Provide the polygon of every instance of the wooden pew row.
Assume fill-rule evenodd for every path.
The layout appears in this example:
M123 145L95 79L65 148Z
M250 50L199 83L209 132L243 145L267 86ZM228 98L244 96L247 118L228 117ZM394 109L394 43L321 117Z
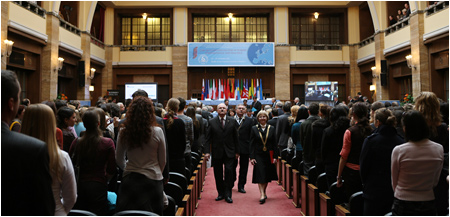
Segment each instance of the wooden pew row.
M299 178L301 178L300 187L301 185L301 214L304 216L309 216L308 207L309 209L308 196L308 191L307 186L309 178L303 175Z
M293 193L292 191L293 199L293 204L296 208L300 208L300 202L301 194L300 196L301 191L300 180L300 173L298 170L294 169L293 170L293 178L292 176L293 182Z
M286 195L288 199L292 199L293 197L293 191L292 193L293 185L293 173L292 166L290 164L286 164L285 167L286 167L285 170L286 171L285 174L286 186L285 186L286 191Z

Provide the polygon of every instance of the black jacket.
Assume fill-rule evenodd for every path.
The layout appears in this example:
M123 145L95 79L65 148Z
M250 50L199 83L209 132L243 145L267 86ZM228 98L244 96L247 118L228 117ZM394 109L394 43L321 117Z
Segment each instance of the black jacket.
M1 215L8 215L33 216L37 215L46 216L50 216L54 215L55 209L55 204L52 189L52 179L49 170L49 158L47 146L44 142L29 136L15 132L10 131L8 125L2 121L1 146L1 158L2 164L1 168L2 178L1 187L2 185L1 195L2 199L1 204Z
M233 117L227 116L225 122L224 129L220 122L219 116L209 120L209 127L207 133L206 141L205 146L205 153L211 153L213 157L212 158L212 164L215 164L215 159L221 159L225 157L230 158L234 158L236 153L240 153L239 148L238 136L237 129L237 122Z
M301 143L303 147L303 160L308 163L314 163L315 161L315 149L313 149L312 136L312 124L316 121L320 119L319 116L315 115L310 115L300 126L300 137Z
M256 103L254 102L252 102L252 108L255 108L256 110L253 114L254 117L256 117L258 112L261 111L262 105L259 101L256 101Z
M286 112L278 118L277 126L275 127L276 133L277 142L278 146L282 148L286 148L288 144L288 141L291 131L290 123L288 118L291 116L290 112Z
M237 122L238 137L239 141L239 148L240 154L250 154L250 137L251 129L256 123L255 119L246 117L242 121L240 126Z

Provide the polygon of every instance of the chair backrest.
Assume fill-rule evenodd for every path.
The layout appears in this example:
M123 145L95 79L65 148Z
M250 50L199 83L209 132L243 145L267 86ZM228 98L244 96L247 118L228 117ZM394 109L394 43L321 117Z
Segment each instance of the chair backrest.
M182 189L183 191L183 195L186 194L188 183L188 181L185 176L179 173L173 172L169 172L170 180L172 182L179 185Z
M172 182L168 182L165 186L164 184L164 191L166 194L167 195L172 196L178 206L181 206L182 204L183 195L183 191L181 187L179 185Z
M95 216L97 215L89 211L84 210L72 209L68 214L68 216Z
M281 151L281 155L280 155L282 160L286 160L288 152L288 148L286 148Z
M192 174L188 167L185 167L185 176L189 181L190 179L192 175Z
M114 216L160 216L155 213L149 211L137 210L123 210L125 211L121 211L114 214Z
M332 201L335 205L340 205L347 202L346 196L345 195L344 188L343 186L339 188L337 186L337 182L334 182L330 187L329 191L330 193L330 197Z
M318 187L319 193L326 193L324 192L328 191L328 186L326 177L326 173L324 173L320 174L317 178L316 185L317 189Z
M295 149L289 149L288 147L286 158L287 163L291 165L292 165L292 158L294 157L295 153Z
M304 163L302 160L298 165L298 170L300 175L304 175L304 168L303 170Z
M363 193L364 192L360 191L355 193L350 197L349 201L350 213L353 216L361 216L363 215L364 205Z
M200 161L201 157L200 154L199 154L196 152L191 152L191 156L193 156L198 160L196 161Z
M313 166L309 169L308 174L309 183L315 184L317 180L318 174L317 175L317 170L316 166Z
M175 216L177 208L176 202L175 201L171 196L167 195L168 201L169 201L169 205L163 210L163 215L166 216Z
M191 160L192 168L197 168L197 166L199 162L196 157L192 156L191 155Z
M293 169L299 170L299 161L301 157L295 156L291 159L291 165Z

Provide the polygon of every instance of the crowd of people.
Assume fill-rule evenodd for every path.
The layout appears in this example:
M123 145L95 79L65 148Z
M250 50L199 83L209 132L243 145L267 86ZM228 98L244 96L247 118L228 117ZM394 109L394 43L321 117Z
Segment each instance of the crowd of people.
M391 211L394 215L448 215L448 103L442 102L431 92L422 92L416 99L415 104L400 105L379 102L369 103L360 93L356 98L349 97L348 103L338 101L332 106L315 103L305 106L298 100L282 102L273 98L272 105L262 105L255 97L250 105L246 101L233 107L226 100L218 105L216 110L211 106L202 105L201 101L193 101L186 105L186 100L180 97L169 99L165 107L160 103L153 103L144 90L137 90L125 104L99 100L93 107L81 106L77 101L69 103L59 100L31 104L27 99L20 105L20 86L14 73L5 69L2 73L2 176L2 215L67 215L72 208L87 210L99 215L106 215L125 210L146 210L161 215L168 202L163 189L170 179L169 172L185 173L185 168L191 169L191 153L196 152L211 161L218 195L216 201L224 200L232 204L232 190L237 179L237 192L245 193L249 164L253 165L252 183L257 184L260 194L259 203L264 204L268 198L266 190L269 183L277 178L276 165L278 157L285 149L293 151L295 156L303 162L305 176L314 165L319 174L326 173L328 187L337 182L338 187L344 188L346 198L359 191L363 191L364 203L364 215L383 215ZM108 191L117 192L117 201L115 209L111 210L108 204ZM121 180L120 188L116 186L117 180Z
M411 13L411 11L408 3L405 3L403 9L398 9L397 14L395 16L391 15L388 16L389 20L389 26L391 26L409 17Z

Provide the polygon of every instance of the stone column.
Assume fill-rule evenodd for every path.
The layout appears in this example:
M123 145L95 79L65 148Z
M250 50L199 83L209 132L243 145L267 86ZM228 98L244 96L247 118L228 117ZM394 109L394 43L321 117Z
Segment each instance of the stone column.
M376 68L375 72L378 77L379 78L373 78L372 83L377 86L376 87L376 92L375 92L373 100L375 101L382 100L389 100L389 93L388 86L381 86L380 74L381 72L381 60L385 60L384 54L383 51L385 46L384 43L385 36L383 32L378 32L375 36L375 64ZM388 85L390 85L389 83L388 81Z
M7 35L8 33L7 28L8 30L7 25L9 18L9 2L7 1L2 1L1 4L1 42L0 40L1 46L1 51L2 55L1 60L1 69L4 70L6 69L7 63L7 59L6 54L4 57L3 53L5 52L6 47L3 41L7 39Z
M290 46L275 46L275 97L283 101L286 100L290 100L291 83L290 78Z
M413 98L417 97L422 91L431 91L431 83L429 67L428 51L427 47L423 44L424 24L424 13L422 12L411 14L410 19L410 32L411 40L410 38L411 46L412 64L417 68L412 68L412 82Z
M169 97L183 97L184 99L188 99L187 92L188 94L188 87L187 58L187 46L175 46L174 48L173 46L172 59L172 96Z
M360 70L357 63L358 57L358 45L352 45L350 46L349 47L350 65L349 78L350 96L352 96L352 97L357 95L357 93L361 91L361 75ZM343 97L341 97L347 99L347 96Z
M102 79L101 94L102 96L106 95L108 89L113 89L113 69L112 65L113 59L113 47L109 46L105 46L105 57L106 63L101 73ZM96 98L95 101L97 100Z
M58 68L59 40L59 26L60 20L52 13L48 13L46 20L46 33L48 37L47 45L43 47L43 52L41 58L41 65L42 63L41 74L42 79L41 82L41 95L40 97L41 101L48 100L53 100L57 98L58 84Z
M85 66L84 70L85 74L84 80L85 78L85 83L84 87L79 87L78 85L77 92L77 99L80 100L90 100L89 85L90 87L91 81L88 77L90 74L90 35L86 33L81 33L81 47L83 51L82 57L81 60L85 62Z

